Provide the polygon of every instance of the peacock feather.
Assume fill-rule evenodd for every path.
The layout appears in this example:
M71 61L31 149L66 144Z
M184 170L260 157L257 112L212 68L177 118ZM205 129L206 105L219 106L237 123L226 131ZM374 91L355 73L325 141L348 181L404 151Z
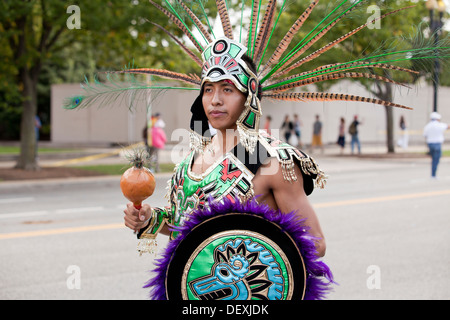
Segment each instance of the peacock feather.
M167 70L147 69L132 69L128 68L121 71L106 73L106 77L102 82L97 75L92 83L86 78L84 83L80 85L85 94L67 98L63 103L63 108L68 109L79 109L88 107L92 105L103 106L108 106L115 104L128 105L129 109L133 109L137 103L142 102L148 105L148 99L151 92L159 92L170 89L189 90L199 90L198 87L180 87L154 85L138 80L135 75L140 73L154 75L195 84L199 84L199 80L198 76L192 75L191 76L165 71Z

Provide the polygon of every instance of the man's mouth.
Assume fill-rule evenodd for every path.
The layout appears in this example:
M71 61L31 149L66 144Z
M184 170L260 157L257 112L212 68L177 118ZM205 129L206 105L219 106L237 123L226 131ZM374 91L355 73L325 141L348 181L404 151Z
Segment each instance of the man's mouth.
M226 112L218 110L213 110L209 112L209 115L213 117L218 117L222 116L226 114Z

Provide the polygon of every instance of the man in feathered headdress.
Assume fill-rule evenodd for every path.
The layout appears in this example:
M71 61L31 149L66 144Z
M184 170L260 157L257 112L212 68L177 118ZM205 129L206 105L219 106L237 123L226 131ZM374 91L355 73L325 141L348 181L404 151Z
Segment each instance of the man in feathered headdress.
M261 114L261 101L262 97L284 101L349 101L371 103L389 107L410 108L388 101L349 94L321 92L293 92L288 90L317 83L347 78L362 78L398 84L400 83L372 71L377 70L393 70L409 73L418 73L393 63L432 58L441 55L446 57L449 47L426 46L409 50L385 51L352 61L333 61L328 64L298 73L291 72L320 56L374 22L370 20L306 56L301 56L348 14L368 0L342 0L288 53L284 54L320 0L313 0L284 36L270 57L265 59L266 50L278 23L276 0L268 0L263 15L261 1L253 1L246 46L234 40L226 0L216 0L217 10L221 20L225 37L217 37L205 27L189 5L180 0L173 1L165 0L163 6L148 0L167 16L186 36L201 55L201 59L170 32L155 24L173 39L201 69L201 77L158 69L129 69L120 72L130 75L148 74L199 86L200 94L191 106L190 138L191 152L176 168L169 185L169 206L162 208L152 208L145 203L139 211L130 203L125 211L125 224L136 232L143 241L142 252L149 249L159 231L170 235L173 243L183 238L183 225L191 227L189 235L197 228L191 221L197 221L219 203L257 204L257 208L272 208L282 212L271 211L271 218L289 217L283 223L283 232L294 224L300 239L309 239L305 271L307 287L299 297L320 298L326 286L317 279L325 273L330 281L331 273L326 265L313 260L325 254L325 240L317 217L307 198L315 186L324 187L325 176L313 159L303 152L259 130ZM253 279L269 266L254 266L250 275L250 264L256 261L256 251L248 252L260 246L248 239L246 248L242 239L235 238L214 248L214 264L210 266L217 275L201 275L194 281L188 281L183 270L184 290L196 290L198 298L231 297L250 298L245 292L251 289L251 285L242 283L242 279ZM86 106L104 96L128 93L133 97L157 88L150 85L136 83L132 77L132 87L112 86L101 84L101 90L87 83L84 87L88 95L74 97L67 101L66 107L71 109ZM264 280L253 286L255 296L270 286L264 298L278 298L277 278L269 283ZM217 282L219 278L226 278L234 285L209 293L205 293L211 285L208 281ZM160 267L156 282L165 287L165 267ZM374 20L379 20L406 9L402 8L386 13ZM196 28L201 37L196 38L183 17ZM197 2L202 16L207 14L202 1ZM282 1L278 16L285 10L286 1ZM218 132L215 136L211 134L210 126ZM289 277L290 272L288 267L283 273ZM176 280L172 287L181 288ZM228 269L220 269L225 261ZM296 248L305 253L296 241ZM157 298L165 298L164 294L157 294ZM309 228L309 235L301 233ZM305 226L299 221L303 217ZM239 273L245 269L247 274Z
M229 38L221 38L211 43L202 54L203 63L200 94L191 107L191 153L178 165L170 185L170 207L153 209L147 204L139 211L129 204L125 212L126 225L135 231L139 231L142 238L154 238L155 234L162 228L164 223L177 226L189 217L189 213L194 209L206 206L208 201L219 201L229 198L238 198L244 201L256 196L258 201L283 212L298 212L299 219L306 219L305 225L310 228L311 235L316 238L317 254L322 257L325 252L325 240L317 217L307 198L314 188L314 179L323 187L324 175L312 158L301 151L259 130L261 89L253 62L245 53L248 49ZM217 135L211 137L208 123L217 130ZM175 237L177 232L172 232L171 237ZM165 219L157 218L159 214Z

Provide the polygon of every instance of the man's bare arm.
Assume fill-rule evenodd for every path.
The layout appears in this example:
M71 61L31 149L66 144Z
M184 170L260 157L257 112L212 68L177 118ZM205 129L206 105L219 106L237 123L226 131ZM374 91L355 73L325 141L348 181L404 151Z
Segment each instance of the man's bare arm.
M280 165L276 159L272 158L268 163L262 166L253 179L255 195L261 195L260 200L267 203L268 205L285 213L287 213L295 211L300 219L306 219L304 223L309 229L311 235L318 239L316 242L317 251L319 256L325 256L326 246L325 240L318 218L305 193L303 186L303 178L299 168L295 165L295 173L297 177L297 181L291 182L286 181L283 176ZM274 166L278 166L279 170L273 170ZM268 167L273 169L265 171Z

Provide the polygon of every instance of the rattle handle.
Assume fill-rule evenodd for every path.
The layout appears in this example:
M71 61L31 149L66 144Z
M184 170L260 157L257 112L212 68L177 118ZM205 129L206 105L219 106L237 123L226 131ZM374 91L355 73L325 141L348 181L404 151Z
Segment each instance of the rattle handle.
M133 203L134 207L138 210L140 210L142 208L142 204L140 203Z

